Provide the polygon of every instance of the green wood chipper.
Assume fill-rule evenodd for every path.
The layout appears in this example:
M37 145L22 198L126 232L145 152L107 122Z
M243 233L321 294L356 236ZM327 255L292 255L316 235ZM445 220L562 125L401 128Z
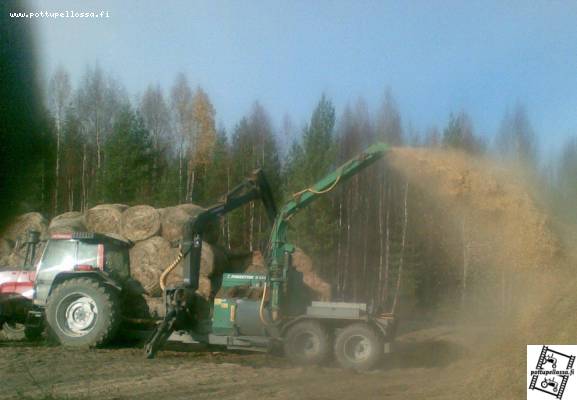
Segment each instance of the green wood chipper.
M292 254L296 247L287 240L287 228L290 218L313 202L384 156L388 146L379 142L342 165L310 187L297 193L280 209L276 208L268 183L262 171L257 171L225 196L222 201L209 208L186 225L179 256L167 271L184 259L184 281L177 286L164 289L166 311L164 319L158 324L145 346L146 356L152 359L167 341L198 342L238 349L265 351L280 347L289 358L298 363L315 364L323 363L333 354L342 367L363 370L373 368L389 349L394 337L396 324L392 314L369 309L366 304L356 303L311 301L301 275L292 264ZM200 261L203 232L210 223L225 214L254 200L261 200L273 227L264 253L267 273L225 273L218 291L209 303L195 293L199 284Z

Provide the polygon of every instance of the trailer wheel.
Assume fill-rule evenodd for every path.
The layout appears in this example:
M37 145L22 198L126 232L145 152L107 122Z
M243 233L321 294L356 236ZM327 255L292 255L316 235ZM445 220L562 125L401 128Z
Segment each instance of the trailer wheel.
M370 325L363 323L356 323L346 327L338 334L335 344L335 357L342 368L351 369L366 371L374 368L381 358L383 353L384 345L382 336Z
M67 346L98 346L109 342L117 332L120 319L118 294L102 283L94 279L86 278L76 278L65 281L56 287L49 298L46 313L47 321L52 333L61 344Z
M289 328L285 337L284 348L285 355L292 361L298 364L305 365L316 365L320 364L326 360L330 353L330 338L328 332L319 322L313 321L302 321Z

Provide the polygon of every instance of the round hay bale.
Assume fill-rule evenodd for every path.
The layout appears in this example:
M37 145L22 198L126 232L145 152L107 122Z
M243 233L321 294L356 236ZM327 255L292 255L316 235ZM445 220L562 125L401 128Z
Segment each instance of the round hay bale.
M86 226L90 232L107 234L108 233L121 234L120 228L121 214L127 207L123 205L113 204L102 204L104 205L99 205L92 208L87 211L85 216Z
M203 235L203 240L209 242L207 243L216 244L220 236L220 226L218 220L211 220L207 225L204 230ZM201 212L206 211L206 208L190 203L175 206L183 210L193 218L196 218Z
M113 206L122 211L122 212L129 208L129 206L124 204L116 203L111 205Z
M52 224L52 222L56 222L62 220L71 220L80 219L84 220L84 214L80 212L76 211L70 211L72 212L67 212L54 217L51 221Z
M226 269L226 263L220 250L214 248L209 244L203 241L201 256L200 277L210 278L214 276L219 275ZM183 281L183 272L184 260L182 260L172 272L168 276L166 282L167 287L174 286ZM167 267L170 262L176 258L178 254L178 249L173 249L172 255L166 264ZM215 251L219 255L215 257Z
M261 252L257 250L253 252L248 261L248 265L243 272L247 273L267 273L264 258Z
M303 250L297 247L292 255L292 262L296 269L300 272L304 273L313 272L313 263L311 258L307 254L303 252Z
M3 238L1 239L0 240L0 259L1 259L9 255L12 251L14 247L14 242L8 239Z
M191 217L195 217L206 209L200 206L199 206L192 203L186 203L176 206L176 207L181 209L188 213Z
M156 235L159 233L161 224L160 221L160 216L156 209L150 206L144 205L140 205L138 206L130 207L123 212L121 218L121 231L124 237L134 242L144 240Z
M41 237L45 237L48 229L48 221L40 213L34 212L30 212L22 215L16 218L9 226L4 233L4 237L15 242L24 241L29 230L40 231Z
M159 236L155 236L146 240L138 242L130 251L130 262L132 278L140 282L147 294L154 297L161 294L159 283L159 279L164 269L174 258L172 258L174 252L167 240Z
M161 297L153 297L145 295L143 297L147 305L148 309L148 314L150 318L157 319L163 318L165 315L165 308L164 299Z
M208 299L212 296L212 283L210 279L206 277L202 276L199 279L199 286L196 292L198 294L203 297L203 298Z
M53 219L50 223L48 227L48 232L50 235L63 233L80 232L87 231L86 226L84 221L84 217L82 213L74 212L70 212L58 216Z
M162 237L169 241L173 242L172 241L181 239L182 237L184 225L192 218L183 208L177 207L169 207L164 209L161 220L161 231Z
M303 273L303 280L304 284L310 288L313 292L315 296L314 300L323 301L331 301L331 286L317 275L315 272L311 271L309 272Z
M5 256L0 260L0 266L4 267L19 268L23 266L25 259L23 255L16 251L15 251Z

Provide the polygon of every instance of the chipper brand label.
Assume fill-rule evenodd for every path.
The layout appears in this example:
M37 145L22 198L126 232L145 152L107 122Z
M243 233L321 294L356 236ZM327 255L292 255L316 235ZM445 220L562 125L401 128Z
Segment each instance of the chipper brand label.
M527 345L527 381L527 400L547 399L577 399L577 377L573 377L575 373L574 368L575 356L577 353L577 345Z

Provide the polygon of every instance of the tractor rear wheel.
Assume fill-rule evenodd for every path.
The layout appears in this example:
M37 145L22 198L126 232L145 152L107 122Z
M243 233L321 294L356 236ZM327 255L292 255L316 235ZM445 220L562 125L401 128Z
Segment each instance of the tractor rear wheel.
M364 323L355 323L344 328L337 336L335 343L335 355L337 360L341 367L348 369L353 369L362 371L366 371L375 367L380 360L384 352L384 345L382 335L369 325Z
M305 365L317 365L323 363L328 357L330 353L331 345L330 337L326 329L318 321L302 321L289 328L285 337L284 346L285 355L292 361L298 364Z
M47 321L52 334L64 346L86 346L95 347L109 342L115 335L118 329L120 320L120 303L117 293L106 285L97 280L89 278L75 278L63 282L57 286L49 297L46 312Z

